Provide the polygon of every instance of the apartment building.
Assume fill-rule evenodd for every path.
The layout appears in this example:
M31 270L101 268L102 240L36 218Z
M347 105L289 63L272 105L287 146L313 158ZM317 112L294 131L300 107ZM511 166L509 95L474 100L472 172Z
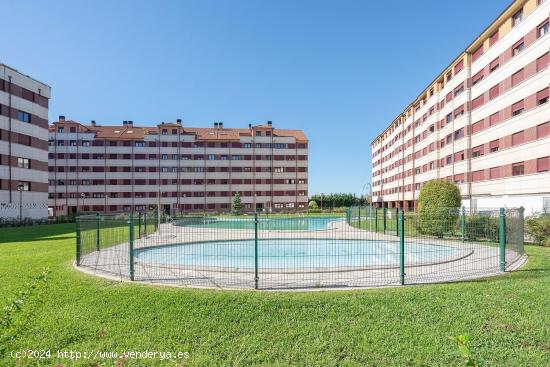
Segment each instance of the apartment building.
M50 86L36 80L6 65L0 63L0 219L20 218L18 217L37 219L47 217L48 165L46 154L47 150L48 128L48 104L51 90Z
M380 207L397 207L414 210L421 186L432 179L444 179L453 181L459 185L465 207L475 209L489 207L524 206L528 212L550 210L550 110L549 95L550 71L548 66L550 45L549 24L550 0L516 0L491 24L441 73L392 122L372 143L372 170L373 202Z
M194 128L186 126L179 120L150 127L137 127L129 120L118 126L101 126L93 121L87 125L61 117L49 127L49 204L55 216L75 214L79 212L125 212L149 210L158 206L166 212L230 211L233 197L238 191L245 211L297 211L307 209L308 187L308 140L301 130L275 129L271 122L246 128L226 128L221 121L210 128Z

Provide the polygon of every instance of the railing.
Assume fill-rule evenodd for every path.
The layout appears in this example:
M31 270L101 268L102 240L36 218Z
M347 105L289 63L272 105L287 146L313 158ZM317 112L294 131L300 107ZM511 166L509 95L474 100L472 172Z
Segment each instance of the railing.
M378 209L367 207L353 207L341 216L255 214L251 215L194 215L158 218L154 213L138 213L114 216L90 215L77 217L77 265L102 275L130 280L198 287L274 289L330 287L367 287L453 281L497 274L521 266L523 258L523 209L493 209L470 212L464 209L446 209L426 214L417 214L394 209Z

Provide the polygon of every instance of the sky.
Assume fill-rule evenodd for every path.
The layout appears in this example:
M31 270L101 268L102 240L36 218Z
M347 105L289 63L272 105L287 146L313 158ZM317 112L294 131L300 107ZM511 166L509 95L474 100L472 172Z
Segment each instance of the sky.
M290 0L105 1L64 0L54 1L1 0L3 10L0 61L52 86L49 121L56 121L59 115L85 123L95 119L100 124L121 124L123 120L133 120L135 125L149 126L182 118L184 126L207 127L222 120L225 127L242 127L271 120L275 128L302 129L309 139L309 193L351 192L361 193L365 184L371 180L370 143L459 53L495 19L511 0L461 0L459 7L449 1L431 0L408 1Z

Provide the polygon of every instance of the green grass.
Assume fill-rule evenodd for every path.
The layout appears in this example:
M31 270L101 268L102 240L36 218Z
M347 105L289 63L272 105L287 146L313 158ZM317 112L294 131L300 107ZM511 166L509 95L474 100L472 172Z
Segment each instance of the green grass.
M0 335L8 332L14 337L4 345L7 352L0 356L0 366L49 366L61 362L72 367L71 361L54 359L39 361L26 359L16 362L9 351L25 349L127 351L188 351L191 357L180 365L210 366L214 365L381 366L456 366L462 363L456 346L448 337L465 334L469 336L471 353L490 366L549 366L550 360L550 248L528 246L529 262L522 270L502 276L473 282L354 291L282 293L196 290L157 287L104 280L83 274L71 268L74 257L74 223L48 226L2 229L0 249L0 307L9 304L44 267L51 269L47 281L31 293L14 317L15 324L10 329L0 328ZM125 366L176 366L176 363L156 360L126 360ZM92 361L78 360L76 366L92 366ZM104 360L100 366L113 366L114 360Z

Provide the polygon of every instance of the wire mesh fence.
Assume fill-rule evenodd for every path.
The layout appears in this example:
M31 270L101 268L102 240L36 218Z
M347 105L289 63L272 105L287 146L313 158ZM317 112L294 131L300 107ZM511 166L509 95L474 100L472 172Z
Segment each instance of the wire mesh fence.
M158 216L154 213L137 213L122 215L85 215L77 218L77 265L99 274L124 279L184 286L253 289L285 289L331 287L368 287L453 281L491 275L507 270L513 270L522 263L523 255L523 209L494 209L471 211L464 209L443 209L428 213L413 213L391 208L352 207L346 213L327 216L308 214L196 215Z

